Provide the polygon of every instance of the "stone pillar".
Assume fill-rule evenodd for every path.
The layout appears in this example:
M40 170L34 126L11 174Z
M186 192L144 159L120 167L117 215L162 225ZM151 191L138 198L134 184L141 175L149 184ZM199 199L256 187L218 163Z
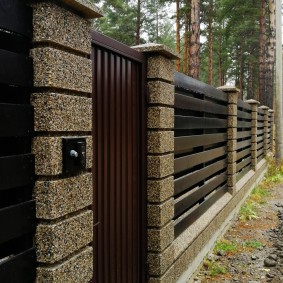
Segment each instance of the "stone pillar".
M227 175L228 191L233 195L236 191L236 174L237 142L237 106L239 91L236 87L224 86L218 88L227 94L228 103L227 107L228 107L228 115L227 138L228 139L227 146L227 158L228 162L227 167Z
M266 158L268 151L268 113L269 107L265 106L260 106L259 108L263 110L264 112L264 155Z
M34 107L34 118L35 136L33 140L33 152L35 156L35 169L37 177L34 192L36 203L36 214L38 221L35 240L38 266L36 282L71 282L82 283L89 282L93 275L93 251L91 245L93 238L92 191L92 139L91 135L92 127L92 66L90 58L91 48L91 24L90 19L100 16L99 10L88 1L76 0L63 0L61 1L36 1L32 4L33 10L33 48L31 52L34 64L34 86L32 98L32 103ZM86 137L86 169L75 173L71 176L64 174L63 168L62 137Z
M271 122L270 129L270 150L273 154L275 152L275 148L274 135L274 110L270 109L268 110L269 112Z
M174 252L172 243L174 240L174 226L173 222L174 212L174 179L173 177L174 169L174 87L172 84L175 67L173 59L178 58L175 54L164 46L159 44L148 44L134 47L138 51L144 52L147 58L147 75L148 97L147 126L148 130L147 134L148 138L147 159L147 173L148 179L147 183L148 197L148 259L149 275L152 276L149 281L150 282L173 282L173 272L167 271L174 261Z
M259 102L255 100L252 99L245 101L251 105L252 114L252 118L251 139L251 160L252 168L255 172L256 171L257 161L257 124L258 118L257 120L258 114L258 108Z

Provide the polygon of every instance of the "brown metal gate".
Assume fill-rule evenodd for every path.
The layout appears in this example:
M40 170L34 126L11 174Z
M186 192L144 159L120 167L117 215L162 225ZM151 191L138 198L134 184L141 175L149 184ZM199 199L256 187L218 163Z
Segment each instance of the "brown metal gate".
M92 36L93 73L94 80L93 89L93 124L94 158L93 172L94 182L94 269L94 282L99 283L137 283L145 281L145 253L146 249L145 220L146 216L145 205L145 163L146 150L144 76L145 63L143 54L98 33L94 32Z

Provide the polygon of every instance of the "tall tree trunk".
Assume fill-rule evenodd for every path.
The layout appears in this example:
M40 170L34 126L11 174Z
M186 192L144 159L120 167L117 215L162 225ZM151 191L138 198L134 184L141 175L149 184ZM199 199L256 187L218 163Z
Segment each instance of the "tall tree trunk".
M196 79L200 78L199 77L199 61L200 41L200 0L192 0L191 3L191 30L190 51L190 76Z
M212 72L212 65L213 47L213 33L212 29L213 15L213 10L214 8L213 3L214 5L213 0L210 0L209 3L209 7L210 11L209 12L208 29L209 34L208 39L208 84L212 84L213 73Z
M186 7L184 21L185 30L184 39L184 45L183 62L183 73L187 75L188 75L189 57L189 20L190 17L189 16L190 9L189 8L189 1L187 0L186 3Z
M268 41L267 54L267 58L266 89L266 94L265 99L261 102L262 104L270 107L273 108L273 103L274 81L274 75L275 53L275 44L276 40L275 35L276 35L275 30L275 0L269 0L269 24Z
M266 67L265 60L265 55L266 35L266 26L265 28L266 22L265 18L266 16L266 0L261 0L260 14L259 27L259 34L260 32L259 39L259 97L255 97L256 100L263 101L266 94L265 89L265 71Z
M248 65L248 89L247 98L250 99L254 99L253 86L253 65L251 60L249 60Z
M276 85L275 108L274 106L275 114L275 125L276 129L275 134L275 155L277 166L282 165L283 153L283 126L282 115L283 117L282 108L282 70L282 21L281 2L280 0L276 0L276 44Z
M137 5L137 16L136 31L136 45L139 45L140 43L140 37L141 21L141 0L138 0Z
M178 0L176 0L176 51L179 56L180 56L180 1ZM180 59L177 59L176 62L176 70L179 71L180 71Z
M240 64L239 69L239 88L240 92L239 97L241 100L243 97L243 72L244 74L243 65L243 51L241 46L240 45L239 56L239 60Z

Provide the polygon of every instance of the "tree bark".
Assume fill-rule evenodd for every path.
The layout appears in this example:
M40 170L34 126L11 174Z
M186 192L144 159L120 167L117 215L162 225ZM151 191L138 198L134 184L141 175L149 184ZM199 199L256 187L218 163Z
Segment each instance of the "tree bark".
M266 29L265 24L266 26L266 19L265 21L266 15L266 0L261 0L260 12L259 27L259 33L260 31L259 40L259 97L255 97L255 99L259 101L263 101L266 95L265 86L265 75L266 66L265 61L266 57L265 55L266 35Z
M213 32L212 27L213 17L213 13L214 5L213 0L210 0L209 3L209 7L210 11L209 11L208 30L208 34L209 32L208 39L208 84L212 85L213 74L212 69L212 65L213 47Z
M276 129L275 134L275 144L276 150L275 156L277 165L282 165L283 153L283 127L282 129L283 124L282 117L283 119L282 108L282 24L281 5L281 1L277 0L276 3L276 46L276 85L275 108L275 125Z
M274 75L275 53L275 41L276 43L275 32L275 0L269 0L269 25L268 40L267 55L267 59L266 80L266 94L265 99L261 102L262 104L270 107L273 108L273 103L274 81Z
M184 44L183 63L183 73L187 75L188 75L189 59L189 44L190 40L189 29L190 24L189 23L190 16L189 15L190 11L189 4L190 6L189 0L187 0L186 3L186 8L184 22L185 29L184 40Z
M176 51L179 56L180 56L180 1L178 0L176 0ZM176 62L176 69L179 73L180 69L180 59L177 59Z
M199 61L200 41L200 0L192 0L191 3L191 30L190 51L190 76L196 79L200 78L199 77Z

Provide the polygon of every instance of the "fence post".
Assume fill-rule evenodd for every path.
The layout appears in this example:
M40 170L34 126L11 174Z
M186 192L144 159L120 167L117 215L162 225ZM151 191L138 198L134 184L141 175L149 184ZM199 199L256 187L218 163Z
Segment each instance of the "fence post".
M274 135L274 110L270 109L268 111L270 114L270 123L271 121L270 130L270 150L273 154L275 150Z
M227 175L228 191L233 195L236 191L236 169L237 147L237 106L239 91L236 87L223 86L218 88L227 94L228 101L227 110L228 117L227 136L227 158L228 162L227 167Z
M36 282L89 282L93 275L93 251L91 245L93 238L93 215L91 206L93 202L92 197L93 191L91 167L92 167L92 64L90 57L91 53L91 23L90 19L100 17L100 12L92 2L79 0L61 1L32 1L33 15L33 48L30 53L33 58L34 80L34 88L32 98L32 103L34 107L34 125L36 135L33 140L33 152L35 156L35 172L38 177L34 189L34 194L36 201L36 214L38 222L35 240L38 266ZM63 143L70 142L70 138L74 138L77 144L80 142L81 155L87 158L82 160L80 169L74 172L67 171L62 162L68 158L68 152L67 145L63 155ZM70 159L64 164L74 164ZM86 141L86 147L82 142Z
M258 108L259 102L255 100L252 99L245 101L251 105L252 114L251 139L251 160L252 168L255 172L256 171L257 161L257 125L258 117L257 119L258 113Z
M268 113L269 107L265 106L260 106L259 108L263 110L264 112L264 155L266 158L268 151Z
M146 44L133 47L135 49L144 53L147 59L147 81L148 93L147 126L148 130L147 135L147 154L148 182L147 180L148 210L148 257L149 275L160 278L168 278L169 282L174 282L174 275L172 270L166 271L173 264L174 258L174 251L172 243L174 240L174 226L173 222L174 212L174 201L173 197L174 191L174 179L173 177L174 169L174 87L172 84L175 67L174 61L177 57L174 53L163 45L159 44Z

